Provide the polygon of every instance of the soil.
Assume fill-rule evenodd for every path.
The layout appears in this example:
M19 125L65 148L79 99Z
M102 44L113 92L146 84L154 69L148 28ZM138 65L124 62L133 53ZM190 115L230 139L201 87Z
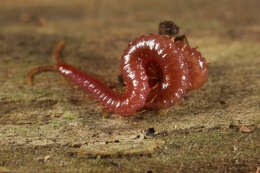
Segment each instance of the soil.
M0 164L0 173L40 172L144 172L148 173L161 172L255 172L260 169L260 53L259 45L260 32L259 0L227 0L212 1L200 0L180 1L166 0L162 1L152 0L148 1L128 0L123 1L117 0L93 0L55 1L14 0L10 1L1 1L0 12ZM105 115L96 101L71 84L57 73L42 73L35 76L33 86L27 85L27 73L34 67L41 65L50 65L56 63L52 58L52 51L58 41L64 41L63 60L101 79L118 90L123 87L118 80L121 54L130 41L143 34L157 33L159 22L172 19L180 28L180 32L186 35L191 45L197 46L210 63L209 80L204 87L187 95L181 106L177 105L164 112L147 111L134 118L122 118L113 114Z

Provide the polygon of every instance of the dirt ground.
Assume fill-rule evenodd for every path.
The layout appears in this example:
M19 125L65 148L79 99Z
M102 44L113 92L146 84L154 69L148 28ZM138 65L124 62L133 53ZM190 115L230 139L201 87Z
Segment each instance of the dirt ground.
M121 0L76 0L72 1L2 0L0 4L0 138L0 173L84 172L144 172L148 173L163 172L256 172L260 169L260 32L259 0L223 0L215 1L199 0L181 1L165 0L159 1ZM192 46L197 46L210 63L209 80L202 89L189 93L181 106L173 106L166 115L152 111L148 111L133 119L124 119L115 115L103 116L97 102L77 89L57 73L42 73L36 76L32 87L27 84L26 77L30 69L40 65L55 64L51 54L57 42L61 40L66 43L62 54L64 61L102 79L115 88L122 87L117 79L119 73L120 57L128 42L143 34L157 33L159 21L171 20L176 22L187 36Z

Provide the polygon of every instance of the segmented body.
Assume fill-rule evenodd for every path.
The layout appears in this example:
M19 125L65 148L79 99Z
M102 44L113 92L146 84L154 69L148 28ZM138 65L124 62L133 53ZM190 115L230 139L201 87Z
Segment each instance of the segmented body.
M120 115L135 115L137 110L144 108L149 109L165 109L171 107L187 93L187 91L199 88L207 81L208 75L208 66L205 59L201 55L195 48L192 48L184 42L175 42L167 37L149 34L149 35L140 37L128 45L121 58L121 72L127 88L124 94L119 94L111 89L102 82L70 65L63 63L56 58L58 65L49 69L55 69L68 78L81 88L94 96L109 112L113 112ZM35 70L29 74L29 79L34 74L36 70Z

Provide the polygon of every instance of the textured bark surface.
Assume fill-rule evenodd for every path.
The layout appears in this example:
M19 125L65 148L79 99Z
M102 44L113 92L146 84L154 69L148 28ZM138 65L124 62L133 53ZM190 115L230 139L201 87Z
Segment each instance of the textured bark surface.
M14 0L10 1L1 1L0 12L0 155L0 172L78 172L216 172L255 172L260 165L260 52L259 48L260 34L260 20L259 11L260 1L229 0L209 1L204 0L178 1L167 0L159 2L155 0L146 1L130 0L123 1L115 0L95 0L55 1ZM158 33L158 24L164 20L172 20L180 26L180 32L185 34L193 47L197 46L210 63L209 80L203 88L188 94L181 106L176 105L166 113L152 111L143 113L134 119L122 119L115 115L103 116L97 102L72 85L57 73L41 73L35 77L33 87L27 86L26 75L34 66L55 64L51 52L59 40L65 41L62 60L100 78L117 90L121 90L122 86L117 80L119 73L120 57L128 42L143 34Z

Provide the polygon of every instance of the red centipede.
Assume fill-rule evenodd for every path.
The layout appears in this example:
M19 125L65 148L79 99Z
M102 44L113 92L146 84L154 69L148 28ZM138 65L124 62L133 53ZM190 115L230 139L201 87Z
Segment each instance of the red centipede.
M113 112L120 115L135 115L137 110L144 109L154 109L152 110L167 109L183 98L188 91L201 88L208 78L208 64L201 54L196 48L192 48L184 41L175 41L164 36L151 34L145 36L141 36L134 41L130 43L121 56L121 70L122 76L126 85L126 91L122 94L117 93L104 84L103 82L88 74L79 70L72 66L62 62L59 57L59 52L63 45L63 42L59 42L53 54L58 65L50 66L43 66L37 67L31 70L28 75L28 81L32 84L32 78L35 73L45 70L56 70L67 78L74 82L76 85L95 97L109 112Z

